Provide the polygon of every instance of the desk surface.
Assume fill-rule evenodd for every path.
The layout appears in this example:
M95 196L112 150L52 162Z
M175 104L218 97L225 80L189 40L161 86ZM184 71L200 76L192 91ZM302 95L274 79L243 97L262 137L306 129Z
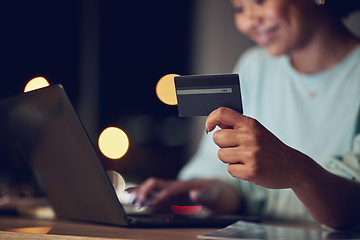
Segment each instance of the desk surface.
M113 226L61 220L44 220L13 216L0 216L0 239L7 239L11 240L16 239L28 239L26 240L45 239L59 240L64 239L73 239L86 240L91 239L93 240L101 238L103 240L107 238L116 239L131 239L168 240L170 239L175 240L179 239L184 240L192 240L197 239L197 235L207 233L216 230L212 228L156 228L148 229L128 228Z

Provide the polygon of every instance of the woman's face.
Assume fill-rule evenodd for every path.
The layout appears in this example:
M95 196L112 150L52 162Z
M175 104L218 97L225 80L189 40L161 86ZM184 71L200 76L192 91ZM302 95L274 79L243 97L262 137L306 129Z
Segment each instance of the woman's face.
M259 45L265 47L270 54L275 56L285 54L289 54L293 51L298 50L305 46L311 37L315 30L314 24L316 24L314 11L315 9L315 4L313 0L232 0L235 14L235 24L238 30L253 40Z

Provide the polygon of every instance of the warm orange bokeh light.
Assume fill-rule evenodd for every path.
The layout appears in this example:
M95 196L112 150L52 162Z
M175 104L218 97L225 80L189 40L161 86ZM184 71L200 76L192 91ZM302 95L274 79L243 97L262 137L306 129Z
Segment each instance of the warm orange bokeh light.
M33 233L42 234L46 234L53 228L51 227L24 227L26 228L21 228L7 229L6 231L12 232L27 233Z
M37 77L32 79L26 84L24 91L25 93L31 91L41 88L49 86L49 84L47 80L45 78L41 77Z
M168 105L177 105L177 100L175 86L174 77L179 76L181 76L177 74L168 74L164 76L158 81L158 82L156 86L156 94L159 99L164 103Z
M127 136L125 132L118 128L114 127L108 127L101 133L98 140L98 144L101 152L107 157L111 159L118 159L122 157L127 151L129 147L129 141Z

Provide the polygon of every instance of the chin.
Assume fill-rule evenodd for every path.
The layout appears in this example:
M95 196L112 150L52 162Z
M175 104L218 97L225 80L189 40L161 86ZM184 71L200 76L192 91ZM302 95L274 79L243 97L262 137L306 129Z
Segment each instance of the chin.
M275 57L284 55L285 53L286 55L286 51L282 50L284 49L280 49L275 47L268 46L264 46L264 47L268 53L270 55Z

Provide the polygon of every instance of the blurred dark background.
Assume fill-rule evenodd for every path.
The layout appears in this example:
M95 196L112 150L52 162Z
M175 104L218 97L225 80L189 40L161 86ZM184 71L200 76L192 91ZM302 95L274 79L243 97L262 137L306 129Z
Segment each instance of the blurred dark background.
M97 149L97 139L102 130L110 126L119 127L127 133L130 143L129 149L124 157L116 161L105 158L100 154L101 160L105 168L115 170L124 176L125 180L138 183L151 176L166 178L175 178L179 170L193 154L203 130L203 119L178 118L176 106L168 106L159 101L155 93L155 85L161 77L169 73L184 74L202 74L231 72L236 59L252 43L238 33L233 25L233 19L230 1L218 0L177 0L173 1L161 0L156 1L82 0L49 1L43 0L25 1L4 1L0 7L1 45L1 78L0 99L16 94L21 94L27 82L34 77L41 76L47 79L50 84L62 83L92 141ZM14 163L0 151L0 185L11 182L29 181L29 174L20 161ZM349 23L358 28L359 16Z
M170 2L163 0L154 2L150 1L97 1L91 0L53 1L37 0L35 1L15 1L2 4L1 23L1 35L2 81L6 81L6 86L0 89L1 98L21 92L28 81L32 78L38 76L44 76L51 84L62 83L65 87L75 106L79 104L79 89L82 85L94 85L94 78L98 78L99 112L99 119L101 124L106 124L115 120L121 115L139 113L154 115L172 115L176 113L175 108L166 108L156 100L154 93L155 86L160 77L168 73L191 74L190 48L193 1L187 0ZM89 65L89 58L96 58L97 70L83 68ZM91 72L97 74L82 81L85 72Z
M159 101L155 93L155 85L161 77L169 73L191 74L191 44L194 1L190 0L172 1L161 0L157 1L75 0L55 1L37 0L33 1L11 1L2 3L0 16L1 28L1 78L0 99L16 94L21 94L27 82L34 77L41 76L47 79L50 84L62 83L97 149L97 137L102 130L109 126L115 126L124 130L128 135L130 142L128 153L118 162L102 158L105 168L114 168L126 177L139 181L153 175L166 178L173 178L188 156L184 131L179 131L183 125L186 132L189 127L189 119L178 119L176 106L168 106ZM26 178L26 173L22 166L15 166L0 155L3 175L12 172L17 176ZM163 133L164 128L177 127L174 138L169 140Z

